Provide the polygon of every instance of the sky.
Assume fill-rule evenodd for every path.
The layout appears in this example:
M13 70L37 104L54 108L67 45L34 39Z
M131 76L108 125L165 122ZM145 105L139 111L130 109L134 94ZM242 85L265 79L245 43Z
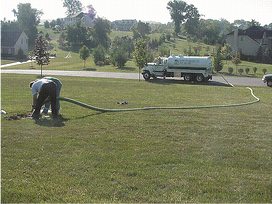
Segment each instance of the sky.
M250 22L253 19L258 22L263 26L272 23L272 0L230 0L226 1L218 0L183 0L188 4L193 4L198 9L199 13L203 15L201 18L219 20L222 18L228 20L231 24L235 20L242 19ZM92 5L97 12L97 16L105 18L111 21L126 19L134 19L144 21L153 21L163 23L171 22L170 14L166 7L169 0L94 0L78 0L84 5L82 6ZM35 8L43 11L42 20L51 20L65 17L66 8L63 7L63 0L19 0L3 1L1 0L1 20L15 20L12 10L17 8L18 3L31 3L32 8Z

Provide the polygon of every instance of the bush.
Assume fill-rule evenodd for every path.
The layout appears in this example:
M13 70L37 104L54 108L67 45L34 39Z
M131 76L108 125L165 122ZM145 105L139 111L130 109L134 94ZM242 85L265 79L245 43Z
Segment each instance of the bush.
M114 54L112 58L113 59L111 60L116 62L113 64L117 65L118 68L124 67L126 63L128 60L128 58L127 53L123 52L120 50Z
M267 69L263 68L265 69L262 69L263 74L265 74L267 71Z
M244 70L241 68L239 69L238 70L239 74L241 75L242 74Z
M251 69L247 68L245 70L246 74L248 74L250 70Z
M105 66L106 65L110 65L110 63L111 61L109 57L106 57L104 61Z
M16 57L20 60L22 60L26 58L21 47L19 49Z
M258 67L254 67L253 70L254 74L256 74L257 68Z
M93 54L95 64L96 64L97 66L99 61L104 62L106 53L104 47L100 44L101 45L97 46L98 47L94 49Z
M101 66L105 65L104 64L104 62L102 61L98 61L96 64L96 65Z
M233 73L234 69L232 67L228 67L228 71L231 75Z

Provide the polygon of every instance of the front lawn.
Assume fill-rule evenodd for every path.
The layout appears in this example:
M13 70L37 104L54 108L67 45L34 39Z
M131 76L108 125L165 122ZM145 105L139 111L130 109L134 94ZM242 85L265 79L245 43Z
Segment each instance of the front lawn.
M1 142L1 199L3 203L99 203L103 202L132 203L182 203L186 202L205 203L232 203L236 202L251 203L270 203L272 199L271 177L272 157L271 127L272 123L272 104L271 87L253 87L254 94L262 100L252 105L224 108L185 110L159 110L107 113L94 111L62 101L60 111L62 115L57 122L47 117L37 121L28 118L19 120L5 120L6 116L25 114L31 109L32 98L28 83L37 76L30 75L2 74L1 101L1 109L6 111L8 115L2 115ZM61 96L71 98L94 106L108 108L127 108L157 106L171 107L187 106L222 105L248 102L255 100L244 86L235 87L173 83L168 81L140 82L136 80L106 79L62 76L58 78L63 82ZM127 105L116 104L127 100Z

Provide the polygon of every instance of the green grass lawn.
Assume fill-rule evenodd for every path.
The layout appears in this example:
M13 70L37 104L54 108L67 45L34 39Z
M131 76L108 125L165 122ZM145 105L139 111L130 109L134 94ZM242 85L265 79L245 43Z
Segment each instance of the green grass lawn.
M272 155L271 129L272 121L272 102L271 87L253 87L254 93L261 101L252 105L228 108L184 110L160 110L108 113L102 113L83 108L67 102L61 102L61 117L58 122L46 117L38 121L27 118L20 120L7 120L1 115L1 199L3 203L73 203L96 202L135 203L206 202L233 203L238 202L249 203L272 203L272 187L271 183ZM255 100L244 86L234 87L175 83L171 81L159 81L149 82L132 80L67 77L58 77L64 84L60 95L95 106L106 108L127 108L157 106L165 106L169 107L186 106L223 105L248 102ZM1 99L1 109L6 111L8 116L24 114L31 110L32 96L27 84L37 76L31 75L2 74ZM128 101L127 105L118 105L117 101Z

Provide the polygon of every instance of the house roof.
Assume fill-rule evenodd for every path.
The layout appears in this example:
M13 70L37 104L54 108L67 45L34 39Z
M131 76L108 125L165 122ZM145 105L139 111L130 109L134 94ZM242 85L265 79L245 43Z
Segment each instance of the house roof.
M15 45L22 33L22 31L1 31L1 46L12 47L16 46Z
M272 30L268 30L263 28L264 27L258 26L253 26L245 30L239 29L238 30L238 36L247 36L253 39L254 40L258 39L262 39L265 32L267 37L272 37ZM226 35L234 35L234 31L233 31Z

